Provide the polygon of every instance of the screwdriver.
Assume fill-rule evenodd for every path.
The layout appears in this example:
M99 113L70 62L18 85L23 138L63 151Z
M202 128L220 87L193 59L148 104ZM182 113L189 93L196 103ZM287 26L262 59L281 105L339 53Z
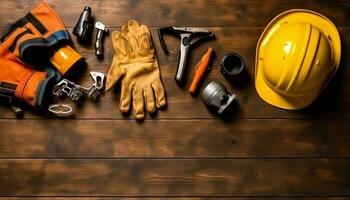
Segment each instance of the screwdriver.
M209 65L214 51L213 50L212 48L208 48L207 52L203 55L201 59L198 63L195 68L195 72L194 77L192 81L191 85L189 89L189 93L193 94L196 92L201 80L205 74L209 69Z
M5 88L0 85L0 97L5 98L6 98L11 108L15 114L17 118L23 118L24 114L23 110L20 106L16 105L16 103L13 98L14 94L15 91L7 88Z

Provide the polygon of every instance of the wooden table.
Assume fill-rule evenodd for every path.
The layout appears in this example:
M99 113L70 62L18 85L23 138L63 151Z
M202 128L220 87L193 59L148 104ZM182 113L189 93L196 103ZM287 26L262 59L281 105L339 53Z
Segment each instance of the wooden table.
M168 104L167 109L147 118L143 123L138 123L130 116L123 116L119 110L119 92L108 92L97 103L85 102L78 107L76 118L67 120L48 119L33 111L26 111L24 120L16 120L11 110L4 106L0 106L0 195L5 199L12 197L25 198L44 197L58 197L70 199L74 197L137 198L168 198L183 197L194 198L277 199L342 199L350 196L350 53L350 4L348 0L323 1L319 0L261 0L201 0L187 1L165 0L158 1L92 0L47 0L60 15L71 32L84 6L91 5L95 19L108 25L112 31L119 30L129 19L133 18L150 27L157 52L163 81L166 89ZM256 43L265 26L279 13L292 8L306 8L319 12L330 18L338 27L342 38L342 62L338 73L316 103L303 111L287 111L275 108L262 101L257 94L254 85L254 66ZM191 97L186 90L193 75L194 66L208 47L213 47L217 53L213 68L206 81L216 80L221 82L238 95L239 105L231 120L222 120L208 111L198 97ZM217 39L200 45L194 50L189 61L188 84L182 88L175 84L174 78L179 52L179 40L172 37L165 37L170 51L169 58L162 52L156 33L157 26L207 26L215 32ZM227 82L219 72L220 59L228 52L238 52L244 57L250 77L249 84L239 86ZM88 71L93 70L106 73L112 61L113 52L110 37L105 40L105 59L101 61L96 60L93 46L81 46L73 36L75 48L87 58L88 70L82 74L79 83L86 86L91 82ZM27 13L39 0L2 0L0 4L0 23L2 32L6 24L18 19Z

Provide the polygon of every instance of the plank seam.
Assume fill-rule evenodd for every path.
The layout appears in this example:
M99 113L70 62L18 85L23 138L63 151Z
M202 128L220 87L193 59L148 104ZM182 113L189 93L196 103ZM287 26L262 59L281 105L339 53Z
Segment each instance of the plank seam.
M66 195L68 196L60 195L53 196L45 195L41 195L33 196L29 195L27 196L0 196L0 198L9 198L13 197L28 198L37 198L35 197L44 198L65 198L69 197L76 198L94 198L98 197L103 198L177 198L181 197L186 198L198 198L202 197L219 198L272 198L286 198L291 197L296 198L300 198L307 197L305 198L318 197L350 197L350 195L278 195L274 196L270 195L263 196L257 195L258 196L250 195L245 196L239 195L211 195L181 195L177 196L173 195L166 196L164 195L156 196L150 195L152 196L142 195L98 195L100 196L90 195L74 196Z
M216 117L218 118L212 117L214 118L180 118L182 117L176 118L163 118L147 119L140 123L147 123L147 121L201 121L205 120L210 121L215 121L230 122L236 120L330 120L328 119L337 120L349 120L350 118L350 117L318 117L312 116L314 117L296 117L274 118L233 118L230 120L226 120ZM3 121L7 122L8 121L132 121L136 122L136 120L132 118L80 118L66 119L44 118L31 118L19 119L21 120L14 118L0 118L0 122Z
M88 160L97 160L95 161L102 160L138 160L150 160L148 161L154 160L158 161L159 160L349 160L350 156L338 157L333 157L329 156L331 157L0 157L0 160L15 160L19 161L24 160L56 160L60 161L65 160L83 161Z
M236 28L247 29L263 29L267 26L192 26L190 27L203 28L233 28L238 29ZM340 25L342 26L337 26L338 29L343 28L350 28L350 25ZM122 27L120 26L111 26L106 28L113 29L119 29ZM147 26L152 29L156 29L164 26ZM74 29L74 26L68 26L65 28L70 29ZM1 30L2 29L6 28L6 26L0 26Z

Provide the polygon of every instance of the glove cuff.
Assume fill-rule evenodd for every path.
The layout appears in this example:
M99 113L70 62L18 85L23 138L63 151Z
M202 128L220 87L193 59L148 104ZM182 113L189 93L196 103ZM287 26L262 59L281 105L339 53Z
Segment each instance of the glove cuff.
M71 47L68 45L64 45L66 46L61 47L58 51L54 53L50 60L50 61L61 75L64 75L73 69L79 67L84 60L84 58L77 52Z

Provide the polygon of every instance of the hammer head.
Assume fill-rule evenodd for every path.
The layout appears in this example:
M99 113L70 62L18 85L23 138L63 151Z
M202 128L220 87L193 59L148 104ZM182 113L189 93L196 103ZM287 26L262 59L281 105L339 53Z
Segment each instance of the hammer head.
M105 32L108 33L108 30L104 24L98 21L98 22L95 23L95 28L97 29Z

